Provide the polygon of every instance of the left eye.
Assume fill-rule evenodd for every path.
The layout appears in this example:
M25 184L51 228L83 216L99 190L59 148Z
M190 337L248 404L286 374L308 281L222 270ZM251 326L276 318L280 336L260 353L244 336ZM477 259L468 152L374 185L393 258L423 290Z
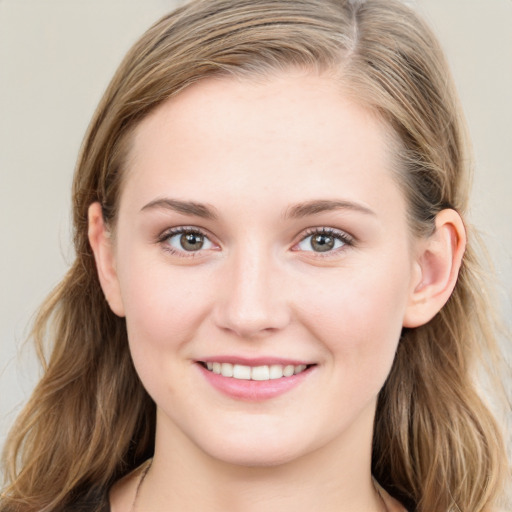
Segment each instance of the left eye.
M340 234L329 232L317 232L307 236L297 244L298 249L302 251L325 252L334 251L348 244L349 242L345 237Z
M194 231L182 231L177 233L169 235L166 239L166 243L171 246L171 247L180 251L193 252L213 248L213 243L202 233Z

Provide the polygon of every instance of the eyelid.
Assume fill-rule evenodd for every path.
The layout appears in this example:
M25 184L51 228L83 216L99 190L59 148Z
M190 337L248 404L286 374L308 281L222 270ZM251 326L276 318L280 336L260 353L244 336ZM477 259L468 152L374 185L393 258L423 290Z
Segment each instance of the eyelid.
M183 225L185 226L177 226L166 229L159 234L156 239L157 244L161 245L162 249L171 254L186 258L189 257L197 257L201 255L201 253L213 250L218 250L219 245L214 239L214 237L206 230L197 226ZM179 250L166 243L170 238L183 233L199 234L209 240L216 247L213 249L202 249L194 251Z
M215 237L208 231L197 226L186 225L164 229L156 238L156 243L161 245L163 250L170 253L184 258L191 257L200 257L204 253L213 250L220 250L219 244L215 241ZM326 226L317 226L308 228L301 232L294 243L291 249L292 251L313 253L315 258L322 257L326 258L336 255L355 245L356 241L355 237L343 230ZM176 249L165 242L171 237L183 233L192 233L199 234L209 240L215 247L206 249L200 249L196 251L189 251ZM343 242L343 246L326 252L306 251L298 248L299 244L309 237L318 234L322 234L334 237Z
M315 255L315 257L327 257L336 255L355 245L356 241L355 237L343 230L326 226L309 227L299 235L297 241L293 244L292 249L294 251L309 252ZM297 247L299 244L309 237L318 234L332 236L342 241L344 245L342 247L329 251L324 252L308 251L303 251Z

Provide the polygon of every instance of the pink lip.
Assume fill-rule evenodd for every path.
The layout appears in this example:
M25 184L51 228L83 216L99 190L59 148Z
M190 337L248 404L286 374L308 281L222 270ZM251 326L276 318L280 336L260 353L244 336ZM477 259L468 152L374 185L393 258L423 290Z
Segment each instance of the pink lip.
M309 365L313 364L312 362L300 360L279 358L280 357L268 357L248 358L236 356L224 355L208 357L200 360L203 362L213 362L237 364L248 366L278 365L284 365L282 366L291 365L295 366L302 365Z
M291 390L303 382L311 374L315 367L311 367L296 375L265 381L246 380L236 379L232 377L225 377L207 370L202 364L198 363L196 366L210 385L222 393L234 399L257 402L267 400L283 394ZM262 364L284 364L279 362L269 363L267 358ZM216 358L215 362L234 362L231 358L227 361L223 361ZM252 366L259 366L260 362L249 364ZM234 363L237 364L245 364L243 363Z

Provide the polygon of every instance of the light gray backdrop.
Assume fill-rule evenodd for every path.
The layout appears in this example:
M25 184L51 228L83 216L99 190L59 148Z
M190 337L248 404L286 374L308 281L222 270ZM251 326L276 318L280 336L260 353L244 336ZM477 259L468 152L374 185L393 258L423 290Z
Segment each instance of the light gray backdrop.
M48 292L62 277L73 257L69 241L70 183L79 145L95 106L122 56L133 42L153 22L179 2L168 0L0 0L0 420L0 445L22 402L28 397L39 374L29 349L21 349L31 315ZM476 153L477 171L473 196L473 221L484 232L496 265L501 287L501 300L506 316L512 317L509 291L512 287L512 156L512 0L417 0L408 2L425 15L439 36L449 57L467 115Z

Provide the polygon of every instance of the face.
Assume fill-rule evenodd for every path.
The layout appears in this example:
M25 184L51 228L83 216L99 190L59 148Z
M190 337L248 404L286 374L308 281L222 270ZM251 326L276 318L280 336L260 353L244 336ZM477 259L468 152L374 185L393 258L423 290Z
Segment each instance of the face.
M157 109L137 127L128 162L114 239L113 258L118 289L112 302L115 312L126 317L130 347L137 372L158 408L157 440L164 444L178 438L214 458L239 464L258 465L278 464L337 446L359 447L370 442L376 398L390 370L412 291L417 284L414 244L408 230L405 201L394 178L387 128L366 110L343 96L336 84L324 76L288 74L256 83L232 78L209 79L192 86Z

